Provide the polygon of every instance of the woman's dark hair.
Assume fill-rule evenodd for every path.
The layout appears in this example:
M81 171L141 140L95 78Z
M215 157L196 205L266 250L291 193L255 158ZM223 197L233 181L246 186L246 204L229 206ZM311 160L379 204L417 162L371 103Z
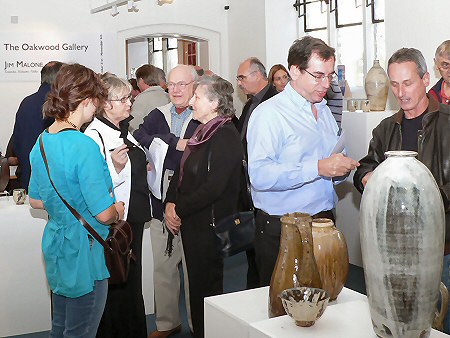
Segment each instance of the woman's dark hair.
M75 111L81 102L87 98L91 98L97 107L103 107L107 97L107 92L99 76L90 69L80 64L67 64L62 66L57 75L54 83L43 106L43 112L45 116L54 118L57 120L65 120L69 116L70 112Z
M234 116L235 110L233 104L233 94L234 90L231 83L216 75L208 76L205 75L198 81L197 86L204 86L206 90L205 94L207 98L211 101L218 100L218 105L215 111L221 116Z
M274 82L274 77L275 73L279 70L283 70L289 78L289 73L285 67L283 65L279 64L276 64L272 66L269 72L268 79L269 83L273 84Z

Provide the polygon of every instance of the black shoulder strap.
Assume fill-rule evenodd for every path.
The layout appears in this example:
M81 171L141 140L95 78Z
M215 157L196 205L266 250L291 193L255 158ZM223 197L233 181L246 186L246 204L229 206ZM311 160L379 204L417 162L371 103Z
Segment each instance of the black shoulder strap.
M99 131L95 129L91 129L94 130L98 133L98 134L103 146L103 152L105 161L107 161L106 154L106 150L103 138Z
M47 159L43 144L42 137L41 133L39 140L40 149L44 162L46 169L50 182L58 196L60 197L63 202L72 213L75 217L98 242L107 250L112 250L106 243L103 239L86 221L81 214L78 213L60 194L56 188L51 178Z

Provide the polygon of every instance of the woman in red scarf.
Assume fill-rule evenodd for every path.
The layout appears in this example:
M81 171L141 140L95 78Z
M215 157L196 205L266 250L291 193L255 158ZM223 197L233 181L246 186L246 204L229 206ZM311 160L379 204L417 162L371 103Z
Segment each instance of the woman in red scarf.
M223 293L223 260L218 253L214 230L211 224L213 207L216 222L229 215L237 212L237 204L240 185L240 175L243 150L239 135L231 120L234 115L233 100L233 87L229 82L217 76L205 76L199 82L190 103L193 108L193 118L201 123L188 142L179 167L172 179L166 197L165 220L168 228L175 236L181 232L188 273L191 315L195 337L204 337L203 298Z

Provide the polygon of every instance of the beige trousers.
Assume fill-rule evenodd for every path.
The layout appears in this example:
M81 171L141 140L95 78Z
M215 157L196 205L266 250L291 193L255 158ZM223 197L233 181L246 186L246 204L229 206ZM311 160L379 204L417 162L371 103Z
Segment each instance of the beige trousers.
M170 330L181 324L179 301L180 293L180 283L179 266L182 264L184 278L184 289L185 295L187 316L190 327L192 331L192 326L190 313L188 277L182 244L181 235L175 236L173 243L173 250L170 258L165 252L168 235L168 230L163 228L162 222L156 219L152 219L150 223L150 233L152 246L154 270L153 272L155 308L156 326L158 331L163 331Z

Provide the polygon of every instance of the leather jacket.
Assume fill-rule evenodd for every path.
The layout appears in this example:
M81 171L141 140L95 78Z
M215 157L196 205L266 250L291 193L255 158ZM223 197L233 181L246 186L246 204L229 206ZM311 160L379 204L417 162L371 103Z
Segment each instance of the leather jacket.
M431 96L428 96L429 100L428 112L424 116L422 122L423 129L418 131L418 154L417 159L423 163L430 170L440 189L444 204L446 225L446 242L450 240L450 208L449 204L450 192L450 106L441 104ZM355 188L362 193L364 188L362 184L362 180L366 174L374 170L385 158L384 152L391 150L401 150L402 141L401 126L404 113L401 108L396 114L383 120L372 132L373 137L369 145L368 154L359 161L360 165L357 169L353 178Z

